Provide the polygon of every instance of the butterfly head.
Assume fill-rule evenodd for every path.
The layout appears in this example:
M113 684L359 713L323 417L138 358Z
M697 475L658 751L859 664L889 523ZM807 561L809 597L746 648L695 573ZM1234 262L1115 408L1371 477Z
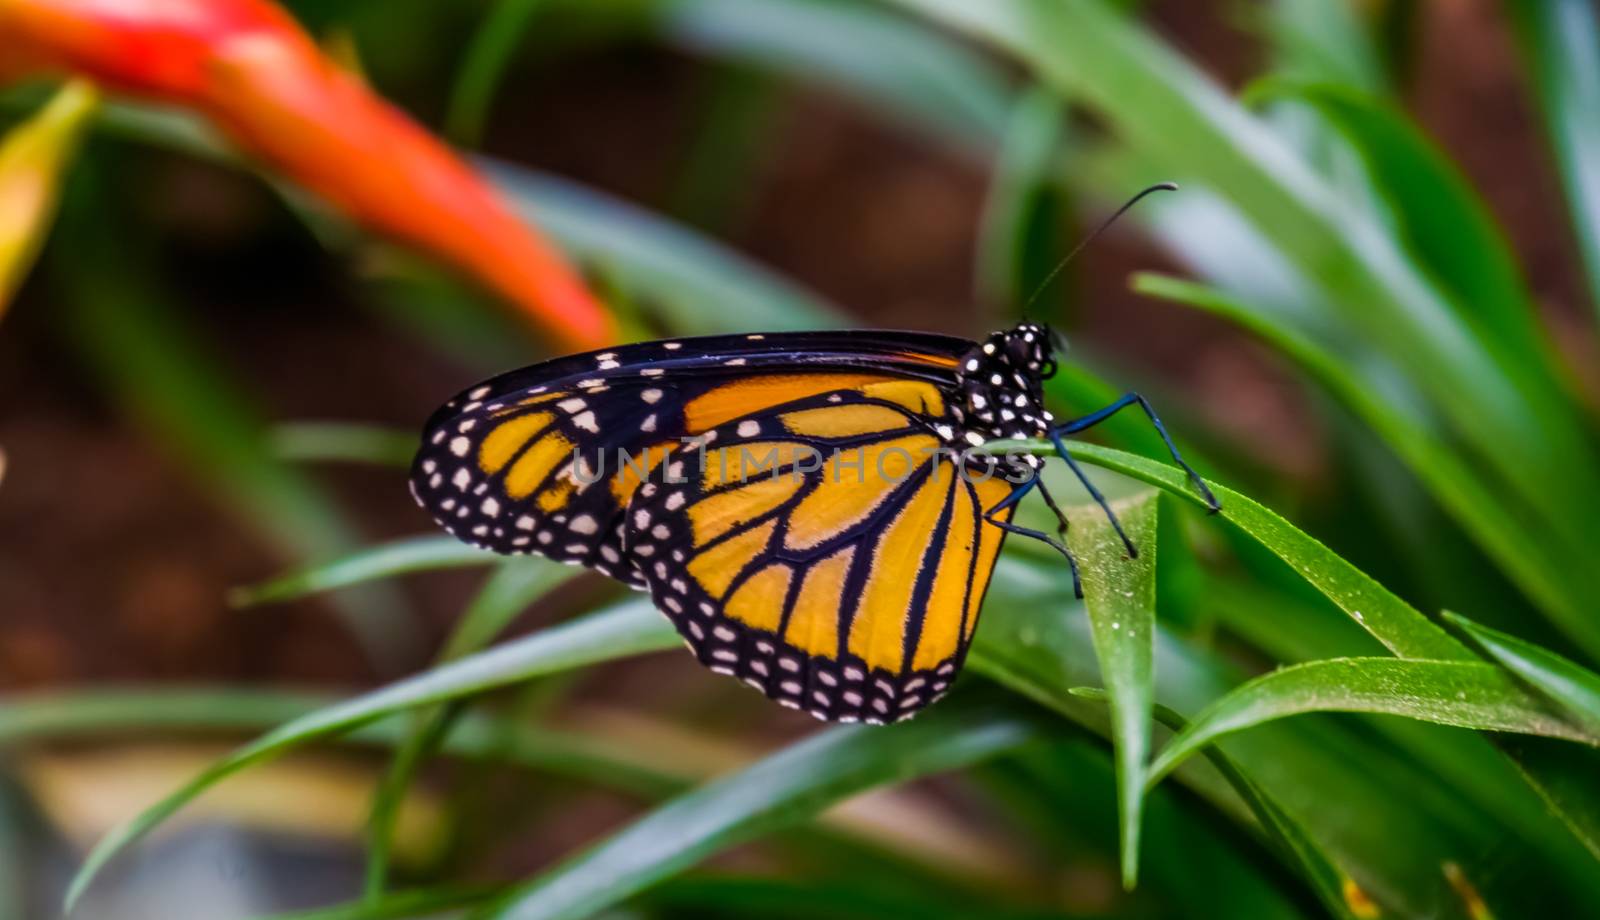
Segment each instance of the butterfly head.
M1044 435L1051 422L1051 415L1044 410L1043 381L1054 375L1059 337L1045 325L1024 321L1014 328L994 333L962 357L958 369L958 387L963 396L962 418L967 428L987 439L1036 437Z

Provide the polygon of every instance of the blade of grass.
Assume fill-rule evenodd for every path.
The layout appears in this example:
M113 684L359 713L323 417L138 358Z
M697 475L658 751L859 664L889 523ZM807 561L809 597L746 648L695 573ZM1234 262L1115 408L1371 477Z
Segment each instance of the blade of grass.
M968 695L951 699L910 721L882 727L853 726L828 728L738 772L686 794L614 834L595 847L522 886L485 916L565 920L588 917L722 850L812 816L827 807L874 786L957 769L1017 747L1041 735L1036 720L993 698L977 700Z
M503 886L481 886L468 888L440 886L394 893L377 900L354 902L327 907L271 915L257 920L399 920L409 918L456 916L452 912L464 910L487 903L502 891Z
M73 341L105 383L109 395L146 429L160 448L181 460L224 502L289 557L318 561L347 551L358 542L356 533L333 501L296 469L277 462L267 450L266 428L257 409L236 383L231 372L166 305L175 300L145 268L153 261L135 257L136 242L113 235L115 210L104 196L103 163L87 163L63 204L62 225L75 241L70 258L64 253L50 261L51 277L62 296ZM403 596L388 586L374 585L330 599L373 663L386 671L409 659L419 638L411 611Z
M1297 898L1297 885L1232 826L1207 809L1196 809L1188 796L1157 789L1147 802L1139 893L1129 896L1110 892L1099 912L1113 914L1148 911L1156 916L1181 914L1186 904L1204 903L1209 916L1250 917L1254 920L1301 920L1316 906L1307 898ZM1092 866L1102 888L1108 886L1119 848L1112 752L1090 739L1069 737L1028 747L971 769L969 783L978 787L992 811L1004 819L1012 837L1029 840L1035 863L1045 866L1077 866L1081 872ZM1060 896L1046 893L1041 903L1049 904Z
M1540 854L1540 864L1582 887L1590 876L1587 853L1573 853L1555 822L1536 820L1539 800L1511 774L1486 814L1459 789L1442 781L1430 762L1401 753L1365 727L1326 719L1282 721L1230 739L1227 750L1266 791L1298 818L1331 856L1382 901L1403 912L1425 912L1441 855L1461 852L1467 839L1503 840L1509 829ZM1104 738L1111 734L1106 709L1070 695L1071 688L1103 683L1096 667L1087 617L1071 603L1070 580L1058 560L1040 564L1009 549L997 567L967 668L1050 708ZM1215 654L1159 629L1156 636L1156 701L1179 711L1196 713L1244 678ZM1220 774L1203 761L1186 763L1175 777L1232 823L1249 823L1249 811ZM1147 805L1143 882L1150 882L1164 871L1155 855ZM1394 799L1395 788L1414 791L1401 802ZM1326 789L1340 789L1337 799L1326 796Z
M456 144L470 148L480 145L494 94L529 25L546 0L496 0L472 37L453 85L444 124L445 135Z
M417 770L445 741L460 710L459 704L413 712L411 733L397 752L374 792L368 818L365 894L369 903L381 899L387 888L390 858L401 808ZM437 668L487 646L511 621L535 601L577 574L577 570L537 557L504 561L493 571L461 617L435 662Z
M998 0L980 5L941 0L896 0L991 42L1014 54L1049 84L1094 107L1132 147L1177 178L1194 177L1228 199L1256 226L1271 234L1277 248L1319 286L1347 321L1409 369L1465 441L1565 538L1581 546L1585 521L1600 517L1600 483L1588 473L1598 465L1573 406L1563 393L1523 388L1513 357L1495 340L1476 338L1442 293L1412 267L1385 232L1346 204L1262 123L1240 108L1197 68L1144 29L1098 2L1056 3L1049 0ZM1549 482L1573 483L1573 493L1554 495Z
M1590 0L1505 0L1505 5L1516 25L1524 58L1531 73L1566 193L1567 202L1587 272L1593 306L1600 312L1600 17Z
M1369 173L1397 217L1399 235L1436 282L1451 292L1461 314L1480 326L1480 335L1499 337L1523 357L1513 367L1524 373L1544 373L1558 362L1536 326L1537 312L1507 240L1484 203L1458 168L1401 113L1390 105L1350 87L1273 79L1253 85L1248 97L1263 100L1292 100L1309 105L1348 139L1367 164ZM1540 385L1556 385L1554 380L1544 380Z
M1370 424L1409 466L1435 497L1506 570L1513 580L1573 635L1587 638L1586 647L1600 648L1600 626L1590 614L1588 598L1600 591L1589 566L1565 557L1565 544L1551 541L1535 526L1509 511L1491 484L1443 442L1434 430L1370 380L1361 378L1358 368L1284 326L1263 322L1261 315L1236 299L1201 284L1149 273L1136 274L1132 287L1142 293L1191 305L1238 323L1296 362L1335 397Z
M1211 484L1224 505L1220 514L1282 559L1373 636L1397 654L1414 658L1435 658L1452 662L1479 663L1469 649L1340 557L1269 510L1224 487ZM1585 799L1583 786L1574 781L1568 760L1559 756L1523 758L1504 744L1496 745L1517 764L1527 782L1577 838L1592 851L1600 854L1600 798ZM1183 474L1172 466L1095 445L1070 442L1069 447L1077 458L1159 487L1190 502L1200 503ZM1086 724L1093 724L1082 712L1060 705L1045 686L1010 667L1011 661L999 673L1007 679L1020 674L1020 683L1007 683ZM1547 852L1567 871L1571 861L1558 842L1542 836L1529 838ZM988 653L980 635L973 657L974 668L985 667ZM1054 449L1044 442L1016 442L1044 454ZM1556 803L1574 803L1573 815L1560 812ZM1537 701L1525 695L1519 705L1537 710ZM1007 443L997 442L990 445L993 450L1007 450ZM1316 768L1315 762L1299 766L1302 773ZM1383 625L1374 627L1372 613L1376 612ZM1383 867L1369 863L1368 869L1379 870Z
M672 647L680 642L673 628L647 602L635 600L546 630L397 682L285 723L212 764L207 770L111 832L96 845L72 880L66 899L69 911L107 862L206 789L243 768L276 757L294 746L349 730L395 712L475 695L484 691L555 672Z
M1209 746L1202 752L1251 810L1268 839L1287 863L1296 868L1330 914L1342 920L1357 920L1343 897L1343 885L1348 876L1339 869L1300 823L1292 817L1239 768L1237 764L1216 746ZM1153 717L1175 732L1182 732L1190 724L1182 715L1167 707L1158 705L1153 708ZM1101 702L1109 702L1109 695L1100 688L1074 688L1074 695Z
M112 687L92 690L32 695L12 695L0 698L0 749L61 741L106 740L124 736L147 739L154 733L230 733L267 730L335 705L340 701L329 695L254 688L245 689L196 687L177 690L152 690L140 687ZM442 749L453 758L495 760L652 799L679 791L691 780L688 774L669 770L656 758L646 762L611 741L579 733L538 728L469 713L461 717ZM410 725L402 718L390 717L360 726L339 737L341 743L393 749L406 739Z
M237 587L230 592L229 601L235 608L290 601L332 590L381 580L404 574L448 568L494 565L499 558L492 553L469 546L451 537L441 535L412 537L361 549L328 562L303 568L256 585Z
M697 873L664 881L639 897L640 906L666 916L687 917L711 916L757 918L764 920L885 920L912 916L922 920L966 920L978 914L993 920L1062 920L1061 913L1011 905L994 897L953 899L942 892L915 889L883 877L865 873L828 878L791 879L727 875L721 871Z
M1541 796L1547 807L1585 847L1595 860L1600 860L1600 792L1596 788L1594 778L1600 775L1600 751L1573 745L1563 741L1521 735L1507 737L1501 747L1522 772L1531 787Z
M659 22L664 38L687 49L796 77L805 82L832 86L890 116L961 147L986 155L1003 132L1013 95L1001 70L977 53L916 22L871 5L810 0L664 0Z
M977 302L1010 312L1021 312L1024 302L1034 295L1034 289L1052 269L1061 251L1056 216L1050 206L1052 193L1060 190L1055 173L1065 130L1064 106L1058 96L1042 89L1022 94L1011 113L998 157L992 169L980 222L975 274ZM1043 250L1051 251L1043 260L1031 258Z
M778 134L775 125L784 116L787 87L767 73L737 64L719 64L699 79L693 106L693 123L678 163L664 210L675 218L708 233L726 233L739 225L757 191L755 175Z
M666 327L683 334L716 333L739 329L789 330L829 327L842 322L842 314L810 293L692 231L615 198L559 178L480 158L477 162L524 214L537 215L538 222L558 241L584 261L607 265L635 296L653 307Z
M335 462L365 464L407 469L417 449L417 436L411 433L363 423L323 421L301 421L275 424L269 432L270 447L280 459L301 462Z
M1290 76L1329 81L1371 92L1384 90L1386 79L1377 52L1364 30L1360 12L1352 5L1344 3L1328 3L1323 0L1273 0L1257 13L1259 27L1270 39L1276 57L1275 69Z
M36 855L47 849L37 833L26 792L7 770L0 773L0 920L27 920L30 913L32 878L36 871L34 866Z
M1158 491L1153 490L1113 503L1113 507L1140 556L1129 560L1120 536L1097 507L1080 508L1066 539L1080 564L1086 606L1097 659L1110 703L1119 806L1123 888L1132 891L1137 881L1140 819L1143 802L1143 774L1149 754L1154 678L1155 569Z
M1413 658L1475 660L1468 650L1437 625L1323 545L1269 509L1239 493L1214 483L1208 483L1222 504L1217 516L1239 527L1289 565L1396 655ZM1069 442L1069 449L1076 458L1153 485L1203 507L1203 503L1178 468L1121 451L1081 442ZM1044 455L1054 449L1044 441L991 442L990 448L999 452L1019 447Z
M1555 653L1506 633L1476 623L1458 614L1446 612L1444 618L1463 631L1493 659L1557 703L1570 718L1591 734L1600 735L1600 675L1579 666Z
M1158 755L1149 772L1152 785L1190 755L1222 737L1276 719L1311 712L1357 712L1403 716L1412 719L1485 731L1505 731L1600 745L1600 737L1574 725L1541 701L1528 696L1505 670L1485 663L1360 658L1324 660L1286 667L1246 682L1198 714Z
M844 313L814 294L692 230L598 190L562 178L479 156L473 162L521 211L541 221L541 228L578 261L605 266L631 289L644 295L665 326L679 333L716 333L748 329L805 329L835 327L847 321ZM123 101L107 106L99 125L115 135L240 167L246 165L198 119Z

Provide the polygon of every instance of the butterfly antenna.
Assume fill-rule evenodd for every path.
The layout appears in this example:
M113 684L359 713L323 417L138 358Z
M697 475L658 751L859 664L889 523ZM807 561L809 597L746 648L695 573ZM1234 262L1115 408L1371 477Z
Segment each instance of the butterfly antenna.
M1148 187L1137 193L1084 238L1059 262L1035 289L1023 306L1023 316L1027 315L1028 310L1080 251L1092 242L1142 199L1157 191L1178 191L1177 183L1163 182Z

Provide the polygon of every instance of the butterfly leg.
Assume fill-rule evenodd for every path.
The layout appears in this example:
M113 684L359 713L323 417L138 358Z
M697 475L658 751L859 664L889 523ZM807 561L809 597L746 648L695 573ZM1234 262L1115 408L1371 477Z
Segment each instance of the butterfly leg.
M1081 483L1100 507L1123 543L1130 558L1138 558L1137 548L1126 534L1118 518L1110 507L1105 497L1087 476L1084 470L1068 452L1060 434L1052 430L1050 436L1058 452Z
M1026 482L1019 484L1004 499L983 513L984 520L1006 532L1028 537L1041 541L1063 555L1069 564L1072 577L1075 596L1081 599L1083 595L1081 587L1080 573L1076 559L1063 543L1041 531L1012 524L1008 521L1000 519L997 515L1014 505L1036 487L1042 486L1042 481L1036 474Z
M1212 514L1222 509L1220 503L1210 489L1198 474L1184 459L1166 430L1164 425L1148 401L1137 392L1130 392L1104 408L1079 418L1071 420L1051 430L1050 435L1062 456L1066 458L1066 451L1060 440L1061 436L1076 433L1098 424L1124 408L1136 404L1142 409L1168 449L1173 461L1184 471L1203 499Z
M1068 530L1070 526L1070 522L1049 491L1040 477L1037 483L1037 489L1048 507L1056 517L1058 521L1057 536L1064 541Z

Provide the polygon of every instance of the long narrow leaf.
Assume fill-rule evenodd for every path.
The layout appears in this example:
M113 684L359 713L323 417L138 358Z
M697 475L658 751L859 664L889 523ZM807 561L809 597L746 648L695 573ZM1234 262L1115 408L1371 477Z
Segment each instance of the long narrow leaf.
M1218 517L1235 524L1288 564L1395 654L1413 658L1475 660L1468 650L1437 625L1322 544L1259 503L1226 487L1208 482L1222 504ZM1178 468L1114 449L1074 441L1068 446L1075 457L1158 487L1198 505L1204 504ZM1046 455L1055 449L1044 441L993 442L992 450L1025 447Z
M449 663L484 647L530 604L576 574L576 570L540 557L504 561L487 579L476 597L461 616L439 656L436 666ZM411 732L396 754L373 796L367 824L366 894L371 901L380 898L387 886L390 854L404 799L418 768L449 736L458 708L431 708L414 714Z
M1506 0L1505 4L1517 26L1526 62L1531 72L1567 194L1567 203L1578 237L1596 311L1600 311L1600 17L1590 0Z
M1495 660L1552 699L1576 722L1592 734L1600 734L1600 676L1550 651L1506 633L1477 624L1460 615L1447 612L1445 618L1466 633Z
M272 447L278 456L286 460L299 461L360 463L401 468L407 468L418 447L416 434L361 423L310 421L281 423L272 427L270 434Z
M529 24L547 0L496 0L473 36L454 84L445 121L445 133L454 143L474 148L481 142L485 123L493 96Z
M1559 712L1524 693L1504 670L1484 663L1359 658L1325 660L1287 667L1245 683L1197 715L1159 754L1149 772L1153 784L1191 754L1226 735L1276 719L1311 712L1359 712L1402 716L1439 724L1489 731L1505 731L1600 745L1600 736L1568 722Z
M1037 721L995 700L952 699L911 721L882 727L852 726L830 728L737 773L681 797L526 886L489 913L498 918L570 920L587 917L723 849L806 818L835 803L877 785L952 770L1018 747L1041 734Z
M1343 86L1275 80L1257 86L1252 94L1258 98L1295 100L1309 105L1343 133L1367 163L1368 172L1397 215L1400 236L1441 285L1449 289L1471 321L1518 350L1524 358L1514 366L1518 371L1543 372L1553 364L1553 355L1537 333L1535 308L1505 236L1495 224L1486 205L1458 169L1397 110L1386 103Z
M1343 879L1347 878L1304 828L1240 769L1237 764L1215 745L1204 749L1204 755L1225 778L1251 810L1264 831L1283 857L1295 864L1330 914L1343 920L1356 920L1343 896ZM1155 706L1152 714L1165 726L1179 732L1187 728L1188 721L1169 707ZM1097 688L1077 688L1074 694L1090 700L1109 701L1106 692Z
M446 536L422 536L403 539L359 550L343 557L286 574L260 584L236 588L230 595L230 602L236 606L248 606L287 601L343 587L381 580L408 573L458 567L486 566L494 564L498 557Z
M321 487L269 454L265 423L233 373L171 308L172 296L133 253L136 243L113 238L103 205L91 197L103 178L96 170L74 189L63 208L62 221L76 240L72 259L52 260L52 275L65 301L75 341L114 399L169 453L187 465L216 496L291 558L318 561L349 551L359 541L354 527ZM392 669L411 655L418 639L412 613L403 596L388 586L374 585L331 599L366 652L379 666ZM94 272L81 269L87 262L95 265Z
M231 733L267 730L339 704L331 695L270 690L197 687L173 690L115 687L88 691L0 697L0 749L63 741L115 738L121 734L147 738L153 733ZM458 758L498 757L509 763L648 797L657 797L679 790L691 777L668 769L658 761L639 758L609 742L581 734L511 724L475 714L465 714L444 744L443 751ZM408 724L398 717L389 717L362 725L339 737L341 743L394 749L407 735Z
M241 769L279 755L297 745L355 728L391 713L460 698L546 674L672 647L679 641L669 623L644 601L632 601L574 622L564 624L379 689L288 722L212 764L204 772L112 832L95 846L72 881L66 898L69 910L111 858L149 832L204 790Z
M564 246L585 261L606 266L639 297L654 306L668 327L685 334L728 332L734 328L778 330L819 328L839 324L842 313L808 292L690 230L613 197L567 180L480 158L479 164L528 216L534 217Z
M1082 574L1084 596L1096 654L1110 702L1120 821L1122 875L1124 886L1131 891L1137 880L1140 818L1143 801L1143 777L1149 753L1154 680L1156 528L1159 492L1152 490L1112 505L1139 555L1129 560L1121 539L1108 520L1093 507L1081 509L1068 533L1068 544L1078 558Z
M1600 627L1590 613L1588 598L1600 589L1591 567L1569 556L1564 546L1508 508L1494 484L1467 463L1424 420L1405 410L1402 400L1395 399L1319 343L1284 326L1270 323L1237 299L1201 284L1144 272L1135 277L1134 288L1140 292L1188 304L1241 324L1296 362L1336 398L1367 422L1410 467L1436 498L1506 570L1523 590L1576 636L1588 637L1588 645L1600 649Z
M661 0L659 24L665 39L693 50L838 88L859 101L877 105L884 114L910 123L954 144L986 155L1001 135L1012 101L1008 81L998 67L975 52L918 23L870 5L809 0Z
M1518 379L1512 354L1492 338L1476 337L1445 296L1412 266L1387 234L1346 203L1262 123L1236 104L1196 67L1152 34L1099 0L1065 3L1048 0L997 0L979 5L940 0L896 0L989 41L1015 55L1049 84L1093 106L1132 148L1177 178L1191 177L1227 199L1257 227L1271 233L1275 245L1366 338L1414 371L1412 377L1454 424L1454 430L1565 538L1581 544L1584 522L1600 516L1600 484L1588 473L1600 463L1567 396ZM1550 481L1571 482L1572 492L1553 495Z

